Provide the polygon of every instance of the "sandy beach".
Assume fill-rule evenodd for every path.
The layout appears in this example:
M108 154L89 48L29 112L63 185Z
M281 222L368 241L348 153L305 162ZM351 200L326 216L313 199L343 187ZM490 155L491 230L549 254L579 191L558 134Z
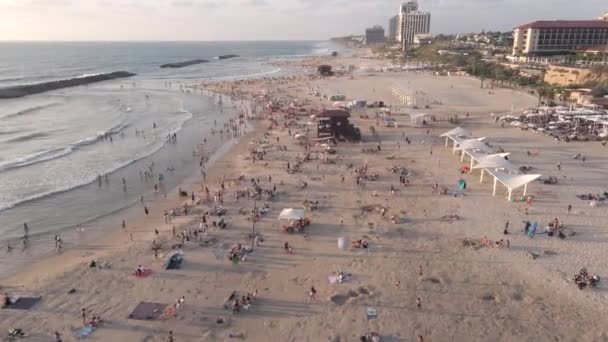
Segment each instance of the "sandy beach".
M196 198L189 214L164 221L163 213L193 201L174 192L151 208L151 214L129 218L126 232L117 227L96 243L64 249L61 253L29 265L0 282L1 290L10 296L42 297L30 310L0 309L0 335L15 327L25 331L24 341L54 341L54 332L60 333L64 341L76 340L75 334L95 315L102 319L85 339L92 341L168 341L170 332L174 341L357 341L374 331L385 341L608 341L608 257L605 206L591 207L575 195L607 192L605 174L608 164L605 147L598 143L558 143L547 137L496 125L491 114L534 107L538 99L512 89L480 89L478 80L462 76L442 77L426 72L363 72L360 66L380 66L384 62L355 55L351 57L316 57L301 62L302 76L204 84L195 86L257 104L255 126L207 169L205 178L198 174L179 187ZM328 95L343 94L348 99L380 100L398 107L398 100L391 92L396 83L415 92L420 110L437 118L423 127L412 126L406 115L395 115L400 127L385 127L373 118L378 108L353 113L349 120L362 130L362 142L338 142L332 155L321 155L315 143L316 127L308 125L309 110L332 106L332 102L311 94L311 88ZM535 173L558 177L558 184L531 183L527 191L535 197L532 203L508 201L503 187L492 197L492 179L479 183L479 172L460 174L461 159L445 146L441 134L459 125L494 146L510 152L509 161L532 167ZM304 202L318 201L318 209L305 211L312 224L302 233L286 233L277 218L284 208L304 208ZM573 234L563 239L541 235L530 238L523 233L523 220L537 221L544 226L556 217ZM255 223L255 247L236 263L227 258L232 247L250 248L254 201L245 194L255 188L274 195L256 200L256 208L267 208ZM127 318L140 302L160 303L171 309L183 297L183 302L163 318L140 320ZM322 62L341 67L356 66L352 74L321 79L311 75ZM572 278L583 266L603 279L596 288L577 289ZM201 233L203 214L221 205L226 211L227 228L213 227L219 216L207 215L208 229ZM463 197L443 196L433 190L434 184L455 190L461 178L469 184ZM179 244L184 260L179 269L164 270L164 261ZM256 294L238 313L233 313L234 291L238 297ZM509 247L490 248L479 243L484 236L491 240L509 239ZM376 178L357 185L355 170L363 168ZM309 126L310 149L294 140L295 133L304 134ZM260 109L271 99L279 109L265 116ZM407 182L402 185L392 167L407 169ZM302 108L301 115L285 116L290 103ZM151 271L144 277L133 276L138 264ZM327 277L343 272L345 281L332 284ZM351 248L351 241L366 240L369 248ZM291 168L303 158L299 172L288 173L288 162ZM151 247L153 241L162 245L157 258ZM588 158L585 162L571 158L579 152ZM458 125L447 120L458 115ZM341 237L348 248L338 248ZM502 234L508 220L509 235ZM252 149L260 153L253 160Z

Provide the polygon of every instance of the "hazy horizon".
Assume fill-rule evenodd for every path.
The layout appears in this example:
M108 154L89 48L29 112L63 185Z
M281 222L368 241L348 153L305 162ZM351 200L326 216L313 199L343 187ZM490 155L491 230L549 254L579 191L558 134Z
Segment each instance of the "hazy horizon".
M0 0L0 42L151 42L244 41L315 41L353 34L362 34L365 28L377 25L387 28L389 18L397 13L401 0L124 0ZM572 1L566 0L419 0L420 10L432 12L431 29L433 34L446 33L478 32L482 30L509 31L517 25L536 20L573 19L594 19L608 11L608 3L604 0L582 0L577 3L575 14L572 10Z

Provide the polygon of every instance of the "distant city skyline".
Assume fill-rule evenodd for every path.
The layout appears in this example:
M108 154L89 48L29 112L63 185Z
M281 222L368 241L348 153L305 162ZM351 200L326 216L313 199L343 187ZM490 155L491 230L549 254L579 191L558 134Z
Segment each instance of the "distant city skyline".
M241 40L323 40L331 37L364 33L365 28L380 25L388 30L388 20L397 13L402 1L386 0L0 0L0 40L120 41ZM509 31L518 25L537 20L572 19L594 19L608 11L608 3L604 0L580 0L575 5L569 0L418 0L421 10L431 12L433 20L430 33L459 33L492 30Z

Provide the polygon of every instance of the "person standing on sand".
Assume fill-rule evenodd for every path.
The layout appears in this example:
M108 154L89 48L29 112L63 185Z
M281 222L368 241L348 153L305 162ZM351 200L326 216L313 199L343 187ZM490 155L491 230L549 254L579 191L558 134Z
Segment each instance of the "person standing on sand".
M569 204L567 208L567 213L570 214L572 209L572 205Z
M27 239L29 235L29 227L27 223L22 224L24 225L24 238Z
M147 206L144 206L144 209L145 215L149 215L149 210Z
M167 342L174 342L173 331L169 331L168 337L167 338Z
M418 272L419 280L422 280L423 274L423 269L422 265L419 265L419 270Z
M420 309L422 308L421 299L419 296L416 301L417 308Z
M87 326L86 325L86 319L87 315L86 310L85 308L81 308L81 316L83 321L83 325Z
M55 331L54 334L55 342L62 342L62 338L60 333L57 331Z
M125 231L126 229L126 221L124 220L122 220L122 230Z
M311 299L316 300L318 299L316 297L317 291L313 285L310 290L310 291L309 295Z

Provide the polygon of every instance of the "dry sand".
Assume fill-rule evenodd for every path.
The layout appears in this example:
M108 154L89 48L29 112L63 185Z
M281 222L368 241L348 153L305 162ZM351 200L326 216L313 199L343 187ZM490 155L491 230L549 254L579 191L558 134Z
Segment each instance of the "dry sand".
M240 83L239 90L252 93L264 89L276 96L306 97L309 86L319 87L325 94L342 93L351 98L379 99L396 103L389 90L395 81L425 93L430 102L442 101L427 110L441 121L431 123L430 130L410 127L393 128L375 127L383 144L381 153L362 153L362 148L376 148L377 142L368 132L376 120L352 119L365 135L363 143L337 145L337 164L323 164L317 158L303 164L301 173L286 174L286 164L305 152L283 128L267 131L267 122L262 122L210 168L204 185L215 190L221 179L260 178L261 187L269 189L268 175L277 186L278 197L270 203L270 211L255 227L265 239L245 261L235 265L226 260L225 251L237 241L248 246L251 224L239 209L252 209L252 200L235 199L236 182L228 186L225 205L230 222L228 230L211 229L207 236L218 241L207 248L191 243L184 248L185 259L181 270L162 271L162 260L156 260L150 248L154 227L161 227L161 237L166 248L171 242L171 226L162 224L160 212L183 203L175 194L153 210L157 215L129 220L129 231L138 231L136 242L129 241L128 234L116 231L95 245L81 246L35 264L1 283L7 292L43 295L43 300L30 311L0 310L0 333L14 327L25 329L31 341L50 341L56 329L69 341L73 340L72 331L82 326L79 309L86 308L94 315L101 315L106 322L87 339L93 341L165 341L170 330L175 333L175 341L225 341L234 333L249 341L359 341L359 336L373 330L379 332L383 341L415 341L419 334L427 341L608 341L607 292L606 208L592 208L573 195L580 193L606 191L605 172L608 162L600 144L558 144L549 138L494 125L488 113L533 106L537 99L512 91L496 89L493 96L479 88L479 82L465 77L440 78L423 73L377 74L321 80L267 81ZM532 184L529 191L537 196L526 219L523 203L507 202L502 190L493 198L489 179L480 185L477 174L463 176L470 183L464 199L433 194L433 182L454 189L459 178L460 161L437 136L453 127L444 119L455 114L471 113L462 125L511 153L513 163L532 166L543 174L560 176L559 185ZM301 208L304 200L319 200L321 209L306 213L312 221L306 237L284 233L276 219L282 208ZM175 318L151 322L128 320L127 316L140 300L171 304L183 295L187 299ZM521 233L521 220L530 219L546 222L556 216L578 234L563 240L540 235L531 240ZM234 316L222 306L232 291L249 292L259 291L253 307ZM462 239L500 239L505 221L511 221L510 249L463 247ZM578 291L570 279L583 266L605 279L597 289ZM250 142L269 132L271 147L264 161L253 163L249 158ZM380 179L367 182L364 189L357 187L349 163L359 168L365 163ZM338 237L369 240L369 250L338 250ZM394 224L376 212L362 213L363 206L385 206L389 215L406 216L408 223ZM409 186L400 187L397 175L386 170L396 164L412 171ZM353 274L347 283L329 285L328 276L338 270ZM152 268L154 273L144 280L129 275L140 264ZM178 227L198 226L198 214L177 220ZM106 269L91 269L87 265L91 259L100 259L112 266ZM200 182L181 185L188 191L200 191ZM377 308L378 318L366 318L366 307ZM578 152L589 157L585 164L571 159ZM316 301L307 296L312 285L318 290ZM294 246L294 254L285 254L284 241ZM345 65L360 63L359 58L338 60ZM280 151L274 146L277 136L288 151ZM462 219L451 222L441 218L451 213ZM390 185L401 188L398 195L390 195ZM307 189L298 189L301 179L308 183ZM526 150L534 150L539 156L527 157ZM566 215L566 205L573 204L573 213ZM411 146L402 141L402 134L412 140ZM563 166L561 173L554 167L559 160ZM216 324L217 317L223 317L227 323ZM297 122L305 126L307 116ZM540 255L534 261L529 252ZM419 296L422 308L415 306Z

